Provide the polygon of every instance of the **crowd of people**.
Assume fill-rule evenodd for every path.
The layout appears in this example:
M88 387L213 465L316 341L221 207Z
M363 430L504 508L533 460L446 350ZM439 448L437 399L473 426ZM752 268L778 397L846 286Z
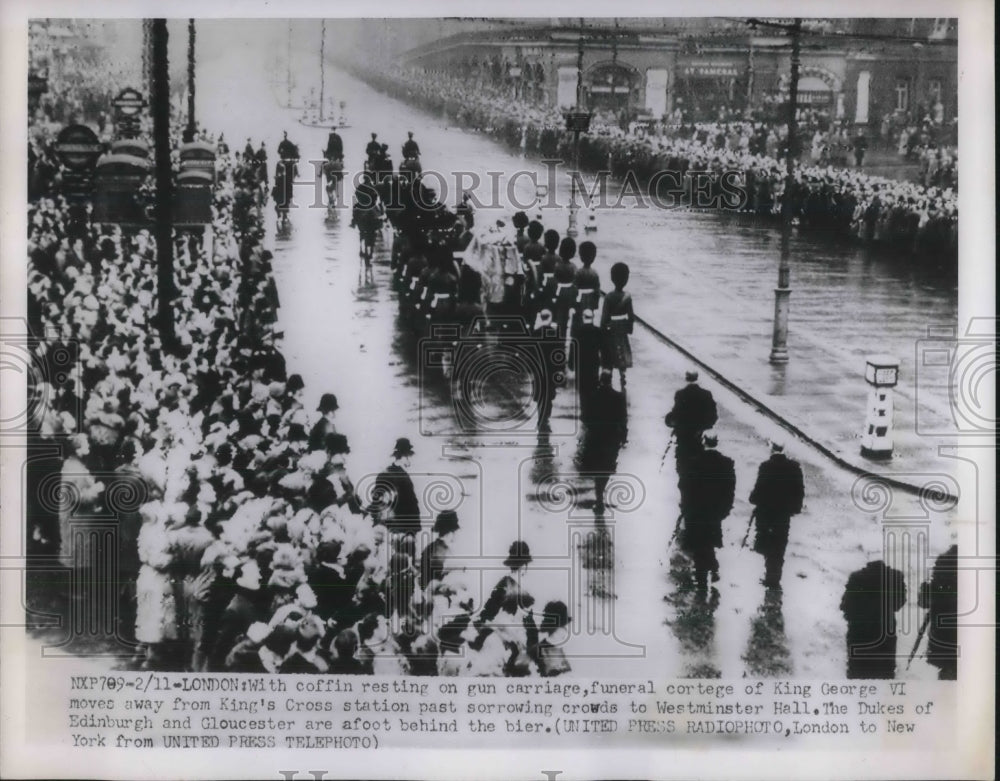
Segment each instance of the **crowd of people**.
M134 647L133 666L156 670L442 675L558 675L570 669L562 651L571 618L564 603L554 600L541 607L523 587L521 578L532 559L527 542L516 540L503 564L509 571L481 600L448 549L460 522L454 511L423 519L406 469L414 450L406 438L398 439L390 464L367 497L358 496L348 475L349 443L336 429L337 396L324 393L317 411L304 409L302 377L287 373L277 323L278 297L264 240L268 190L261 183L262 151L239 155L219 146L210 251L197 233L174 233L175 293L187 305L174 308L176 342L161 339L157 310L156 242L148 231L93 224L59 194L57 178L29 203L28 299L36 362L45 369L31 381L34 446L58 445L59 456L29 462L27 530L35 560L72 571L84 587L73 591L74 610L87 610L99 589L114 588L118 616L117 639ZM91 519L116 519L115 535L104 537ZM93 577L109 559L116 569L108 579Z
M750 121L686 124L662 136L609 124L592 124L591 131L580 137L579 159L582 170L610 170L615 177L630 178L646 189L655 173L666 170L685 176L690 172L735 172L741 176L745 196L737 208L764 218L778 218L788 199L791 218L801 226L821 229L829 236L887 246L892 249L938 259L957 256L958 208L956 181L945 172L947 165L935 165L933 176L925 176L923 183L899 181L865 173L862 163L868 139L836 133L832 139L821 134L812 160L812 137L800 138L799 149L803 158L796 169L792 188L787 188L784 149L787 139L784 125ZM547 159L574 160L573 134L565 131L565 120L555 107L513 99L507 90L486 87L475 88L466 78L438 73L429 76L420 71L397 66L358 74L386 93L454 117L457 124L485 133L510 146ZM848 152L856 165L835 166Z

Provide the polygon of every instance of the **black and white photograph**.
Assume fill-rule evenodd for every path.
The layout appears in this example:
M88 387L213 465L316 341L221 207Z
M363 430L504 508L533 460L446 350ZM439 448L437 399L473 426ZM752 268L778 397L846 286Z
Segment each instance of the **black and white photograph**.
M273 778L362 777L380 766L398 777L723 777L695 755L670 768L670 750L726 750L729 778L795 777L786 752L830 752L844 763L810 766L810 777L993 777L995 501L995 372L992 7L968 2L948 4L689 6L542 4L402 7L247 4L18 4L4 18L3 82L2 383L4 680L4 751L20 745L14 777L219 777L219 749L241 749L240 772ZM507 753L480 770L375 764L384 750L463 748ZM897 767L865 765L864 752L916 752ZM638 755L602 766L600 749ZM544 749L547 763L517 753Z

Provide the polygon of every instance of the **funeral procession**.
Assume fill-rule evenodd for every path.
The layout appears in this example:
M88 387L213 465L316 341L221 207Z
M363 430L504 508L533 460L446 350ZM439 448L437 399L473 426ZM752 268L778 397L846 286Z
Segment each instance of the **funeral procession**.
M42 654L72 657L104 671L394 676L956 680L960 657L957 638L960 495L955 465L941 451L980 418L953 415L954 367L927 358L958 325L958 32L955 18L542 18L32 19L28 31L26 316L19 341L3 343L26 383L22 521L26 639Z

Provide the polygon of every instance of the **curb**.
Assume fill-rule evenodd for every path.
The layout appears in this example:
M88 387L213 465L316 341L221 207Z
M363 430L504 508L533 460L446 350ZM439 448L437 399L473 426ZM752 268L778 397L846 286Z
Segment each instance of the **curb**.
M870 477L879 482L910 494L919 496L926 493L925 487L916 485L888 476L876 474L857 465L834 453L831 449L763 402L739 386L642 318L634 316L635 321L641 325L658 340L685 356L714 380L769 419L818 451L841 468L860 477ZM957 503L957 497L950 494L940 493L940 498L945 501Z

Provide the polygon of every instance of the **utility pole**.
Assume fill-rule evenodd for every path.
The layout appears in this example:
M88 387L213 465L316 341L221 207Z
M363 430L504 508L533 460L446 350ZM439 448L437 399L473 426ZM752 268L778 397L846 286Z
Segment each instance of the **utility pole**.
M152 93L151 98L155 159L156 200L154 207L155 217L155 234L157 261L157 299L158 305L157 324L164 352L172 352L177 347L172 306L177 291L174 283L172 221L173 190L171 156L170 123L170 96L167 19L153 19L150 27Z
M786 364L789 359L787 347L789 310L790 306L790 241L792 222L792 193L794 185L794 172L797 148L797 111L800 58L800 38L802 19L797 17L793 24L786 27L792 37L789 91L785 187L782 199L782 231L778 283L775 292L775 308L771 354L769 359L772 364Z
M194 141L196 136L195 97L195 20L191 17L188 22L188 49L187 56L188 96L188 120L185 134L187 142Z

